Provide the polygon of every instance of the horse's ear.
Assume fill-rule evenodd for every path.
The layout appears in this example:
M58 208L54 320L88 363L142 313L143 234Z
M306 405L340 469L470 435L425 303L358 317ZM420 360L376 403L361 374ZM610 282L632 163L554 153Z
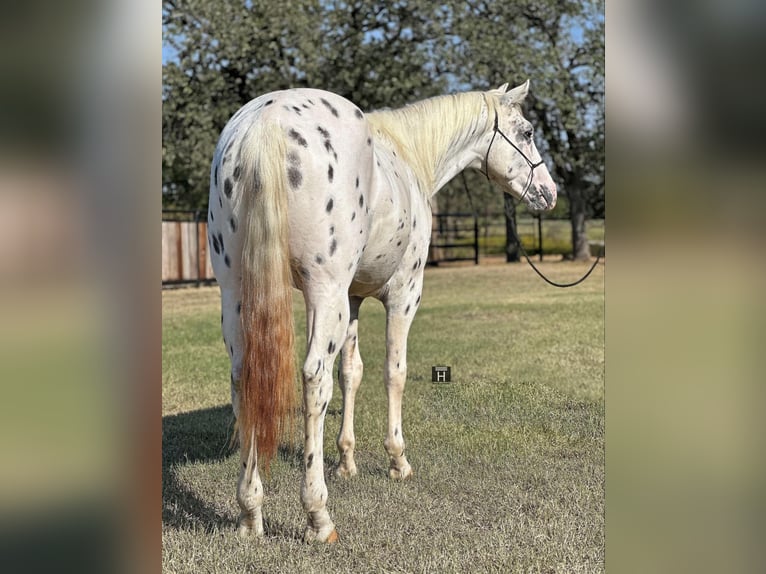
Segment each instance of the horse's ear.
M529 89L530 82L528 78L525 83L514 88L502 96L502 102L507 105L521 104L527 96Z
M504 84L497 88L492 90L490 90L490 92L499 96L503 96L506 92L508 87L508 83L504 83Z

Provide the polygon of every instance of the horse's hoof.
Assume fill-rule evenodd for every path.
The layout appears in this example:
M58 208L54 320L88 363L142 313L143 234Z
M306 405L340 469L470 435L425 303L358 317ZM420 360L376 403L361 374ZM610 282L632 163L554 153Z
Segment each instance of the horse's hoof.
M246 525L248 524L240 523L237 529L237 537L244 539L255 537L259 538L263 536L264 532L262 526L259 528Z
M325 535L321 532L317 532L308 526L304 534L304 543L323 542L330 545L338 542L339 536L336 529L333 527L329 533Z
M341 463L335 470L335 475L340 478L347 480L357 475L357 470L356 466L347 466Z
M412 478L413 474L412 468L408 465L402 469L394 468L389 468L389 475L390 479L402 481L407 480Z

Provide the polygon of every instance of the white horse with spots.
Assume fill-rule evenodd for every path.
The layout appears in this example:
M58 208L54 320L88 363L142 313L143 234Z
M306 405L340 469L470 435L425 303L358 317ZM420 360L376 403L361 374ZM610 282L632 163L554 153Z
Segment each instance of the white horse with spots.
M531 124L523 117L520 106L528 91L529 81L507 92L507 84L493 91L465 93L428 99L401 109L364 114L352 103L336 94L310 89L294 89L266 94L243 106L222 131L212 164L208 222L213 267L221 289L223 338L231 360L231 393L238 426L242 465L237 492L240 534L263 534L262 513L263 489L259 474L275 454L280 436L295 412L292 286L303 291L307 317L307 354L302 368L305 445L301 500L309 519L304 539L334 542L338 535L326 507L327 500L323 456L324 416L333 391L332 366L340 353L340 386L343 397L343 420L337 443L341 455L337 473L344 478L355 475L354 398L364 372L358 342L358 310L365 297L375 297L384 303L387 318L385 380L388 399L388 428L384 446L390 458L390 478L405 479L413 473L404 452L401 410L407 368L406 351L408 332L419 303L431 230L431 196L466 167L480 170L509 193L537 211L554 208L557 190L535 146Z

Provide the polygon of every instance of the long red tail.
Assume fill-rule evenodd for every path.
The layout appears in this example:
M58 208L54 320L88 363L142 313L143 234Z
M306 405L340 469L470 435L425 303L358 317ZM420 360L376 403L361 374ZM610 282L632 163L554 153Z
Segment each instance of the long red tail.
M242 460L248 459L253 436L260 465L268 472L270 462L276 453L282 434L292 428L296 402L294 334L292 311L292 292L289 259L285 159L286 145L281 128L273 123L259 122L249 133L243 146L243 213L247 214L246 234L242 256L242 317L244 336L244 351L238 424Z

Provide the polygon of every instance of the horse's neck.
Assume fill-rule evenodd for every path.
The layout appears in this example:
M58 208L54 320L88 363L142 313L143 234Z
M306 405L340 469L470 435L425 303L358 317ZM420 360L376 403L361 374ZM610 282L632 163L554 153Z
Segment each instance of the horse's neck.
M408 119L394 111L389 115L372 118L373 123L387 132L390 138L399 142L397 146L406 150L406 157L413 163L412 167L421 183L421 190L430 197L459 173L468 167L479 167L486 151L489 109L487 101L483 98L474 104L474 110L468 120L452 122L443 116L450 113L441 102L424 101L420 107L410 111ZM471 97L482 97L477 92Z
M463 133L456 133L454 138L441 155L434 168L434 188L431 192L432 196L457 175L469 166L478 167L485 154L486 149L485 134L486 130L478 128L472 134L470 129ZM486 110L482 114L480 125L485 124Z

